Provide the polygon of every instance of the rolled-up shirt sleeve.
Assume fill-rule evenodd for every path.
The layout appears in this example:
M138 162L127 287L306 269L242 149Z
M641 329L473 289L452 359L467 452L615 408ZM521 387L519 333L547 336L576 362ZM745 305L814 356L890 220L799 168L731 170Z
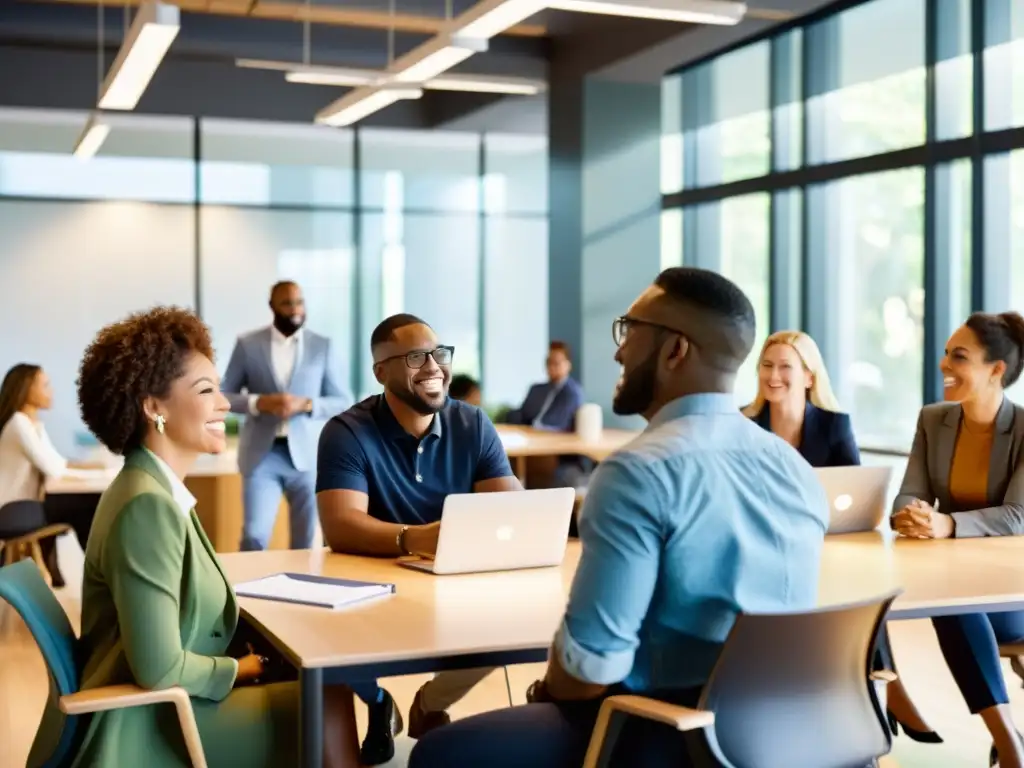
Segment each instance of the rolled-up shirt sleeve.
M592 479L579 525L582 554L573 583L565 617L555 637L554 649L562 668L576 679L592 684L609 685L623 681L629 676L640 641L639 633L655 590L664 535L658 484L638 458L625 455L611 458L600 466Z

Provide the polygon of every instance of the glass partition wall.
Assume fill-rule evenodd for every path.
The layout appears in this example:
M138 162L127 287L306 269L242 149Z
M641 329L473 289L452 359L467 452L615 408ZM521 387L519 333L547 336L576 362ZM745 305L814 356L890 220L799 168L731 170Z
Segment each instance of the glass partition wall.
M376 129L338 130L306 125L182 117L110 116L111 132L96 156L82 161L71 152L88 116L82 112L0 109L0 273L9 289L0 314L10 332L0 346L0 369L21 361L38 362L48 369L56 393L47 424L60 449L72 454L82 431L73 387L83 349L98 328L130 312L160 303L194 307L211 327L222 373L238 334L269 324L268 290L277 279L293 279L305 289L309 327L332 338L345 379L359 397L379 390L370 366L369 337L375 325L388 314L405 310L425 318L456 351L454 370L481 379L487 404L517 403L532 382L543 379L547 342L547 141L540 136Z

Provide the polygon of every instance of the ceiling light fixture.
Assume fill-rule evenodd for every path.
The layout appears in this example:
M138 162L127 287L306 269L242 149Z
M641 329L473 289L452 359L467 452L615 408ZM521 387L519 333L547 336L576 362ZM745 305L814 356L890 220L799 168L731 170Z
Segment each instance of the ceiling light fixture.
M475 74L445 74L415 85L428 90L437 90L518 95L534 95L546 90L547 85L544 80L536 79ZM287 82L342 87L381 86L396 83L386 79L388 74L380 71L350 68L319 66L303 67L293 63L285 75Z
M482 0L468 9L454 20L452 25L458 35L474 38L488 39L497 35L545 9L548 5L546 0Z
M399 58L387 68L395 81L411 83L427 81L448 70L475 54L486 52L488 48L487 39L456 36L438 35Z
M100 119L97 113L91 113L83 130L76 141L73 153L75 157L84 160L91 158L95 155L110 133L111 126Z
M535 95L546 90L546 81L522 78L476 75L468 74L445 74L424 83L422 87L433 90L437 90L518 95Z
M701 24L724 25L735 25L743 19L748 8L745 3L728 0L548 0L547 7L560 10L603 15L611 15Z
M400 100L419 99L422 95L422 88L406 85L401 87L362 87L355 89L318 112L315 119L316 122L334 127L346 127Z
M102 109L131 110L136 106L180 29L180 13L178 7L153 0L144 0L135 16L119 51L101 88L98 106Z

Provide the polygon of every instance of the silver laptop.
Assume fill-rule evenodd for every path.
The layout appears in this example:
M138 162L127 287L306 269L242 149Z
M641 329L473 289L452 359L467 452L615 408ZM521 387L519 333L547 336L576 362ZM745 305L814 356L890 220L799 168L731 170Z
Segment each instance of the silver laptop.
M446 497L443 509L436 556L432 559L399 560L400 565L437 574L455 574L543 567L562 564L575 497L573 487L506 492L457 494Z
M884 519L887 506L887 498L891 477L892 467L874 466L849 466L814 469L824 488L830 507L830 521L827 534L855 533L875 530Z

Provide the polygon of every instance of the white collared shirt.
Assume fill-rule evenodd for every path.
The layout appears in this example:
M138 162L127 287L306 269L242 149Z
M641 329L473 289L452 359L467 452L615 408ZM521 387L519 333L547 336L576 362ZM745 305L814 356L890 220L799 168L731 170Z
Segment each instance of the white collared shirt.
M172 495L176 505L187 519L191 519L191 512L195 507L196 499L168 464L153 452L146 449L148 454L152 458L163 473L170 484Z
M286 391L298 360L301 349L302 339L302 332L301 328L289 337L284 335L275 327L271 325L271 366L280 392ZM260 395L251 395L249 399L249 410L252 415L260 415L256 404ZM287 437L288 429L288 420L282 420L278 427L277 437Z

